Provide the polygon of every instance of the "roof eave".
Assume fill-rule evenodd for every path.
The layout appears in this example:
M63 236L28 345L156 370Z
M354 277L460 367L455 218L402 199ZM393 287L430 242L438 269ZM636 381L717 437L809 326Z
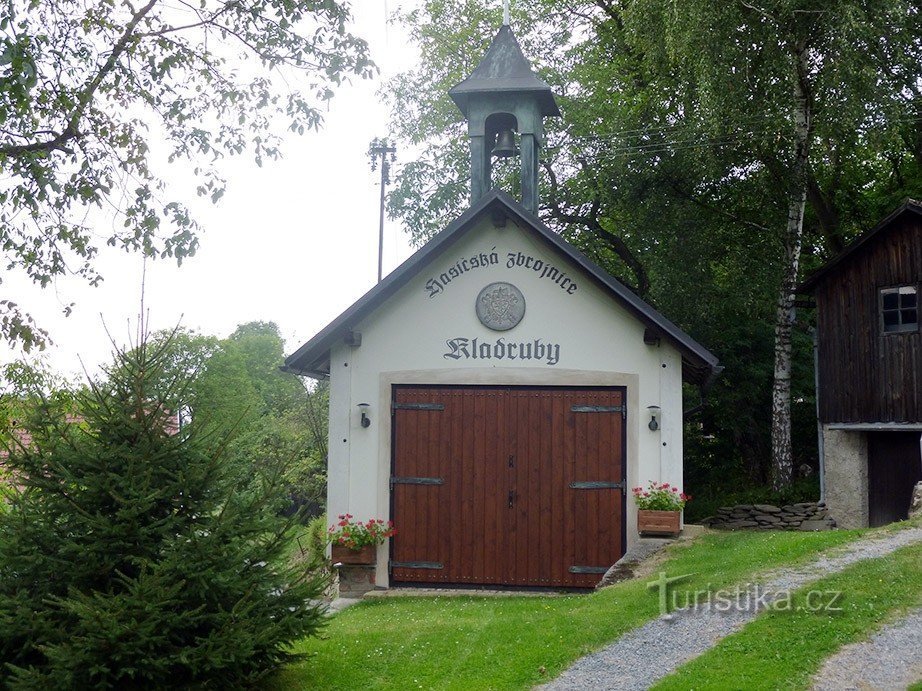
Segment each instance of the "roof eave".
M465 117L469 117L470 105L471 98L478 95L489 93L518 94L532 94L537 95L537 100L539 104L541 115L545 117L560 117L562 114L554 96L549 87L545 88L536 87L527 87L511 84L490 89L470 88L465 88L463 82L450 90L449 95Z
M844 263L862 247L869 242L882 231L891 225L901 216L905 213L913 213L917 215L922 215L922 202L907 198L901 205L871 229L861 234L837 255L816 270L797 286L797 294L812 294L821 283Z
M338 338L343 337L362 319L366 316L366 306L375 301L384 301L403 286L402 279L406 273L424 267L438 252L443 246L448 247L464 235L459 230L478 216L495 198L495 193L490 193L469 208L367 292L316 335L285 359L285 367L296 370L306 370L330 350ZM373 305L369 309L370 312L377 305Z

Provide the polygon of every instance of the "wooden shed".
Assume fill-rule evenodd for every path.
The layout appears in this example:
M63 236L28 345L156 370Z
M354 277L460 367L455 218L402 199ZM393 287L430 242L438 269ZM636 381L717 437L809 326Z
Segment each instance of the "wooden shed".
M682 487L682 380L704 386L719 370L716 357L538 220L538 154L543 143L542 118L559 114L549 87L533 73L508 25L502 27L479 67L450 93L468 119L472 178L471 207L317 335L285 360L289 372L330 379L330 437L328 471L328 513L394 520L399 533L377 551L376 585L411 583L544 587L592 587L636 538L636 512L626 488L653 480ZM500 155L521 157L520 201L492 187L490 159Z
M816 296L817 324L819 421L822 428L822 453L824 458L826 499L832 514L843 527L877 526L907 517L913 483L922 480L922 342L920 299L922 295L922 204L909 199L874 228L868 230L802 284L802 291Z

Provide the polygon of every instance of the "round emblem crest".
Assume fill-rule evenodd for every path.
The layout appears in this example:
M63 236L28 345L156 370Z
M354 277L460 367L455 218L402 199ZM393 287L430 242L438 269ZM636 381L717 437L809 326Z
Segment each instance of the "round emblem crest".
M481 290L476 299L475 308L478 318L483 325L494 331L505 331L513 328L523 319L525 311L525 299L521 291L514 285L504 282L496 282L488 285Z

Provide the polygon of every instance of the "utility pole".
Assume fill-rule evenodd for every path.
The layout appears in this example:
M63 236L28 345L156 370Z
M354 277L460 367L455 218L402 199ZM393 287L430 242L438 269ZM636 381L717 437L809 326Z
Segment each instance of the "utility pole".
M381 282L383 274L383 246L385 197L386 187L390 180L390 164L396 161L396 147L389 145L387 139L375 137L371 143L368 153L371 160L371 166L372 172L378 168L380 156L381 180L379 222L378 269L377 282Z

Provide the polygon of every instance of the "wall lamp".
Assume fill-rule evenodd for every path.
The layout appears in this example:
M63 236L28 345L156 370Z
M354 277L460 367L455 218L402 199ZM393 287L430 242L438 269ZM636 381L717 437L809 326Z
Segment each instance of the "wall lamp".
M358 403L357 406L361 412L361 418L360 423L363 428L367 428L371 425L371 421L367 413L369 407L369 403Z
M660 428L661 412L661 408L658 406L652 405L654 406L648 406L648 410L651 418L648 424L648 428L652 431L656 431Z

